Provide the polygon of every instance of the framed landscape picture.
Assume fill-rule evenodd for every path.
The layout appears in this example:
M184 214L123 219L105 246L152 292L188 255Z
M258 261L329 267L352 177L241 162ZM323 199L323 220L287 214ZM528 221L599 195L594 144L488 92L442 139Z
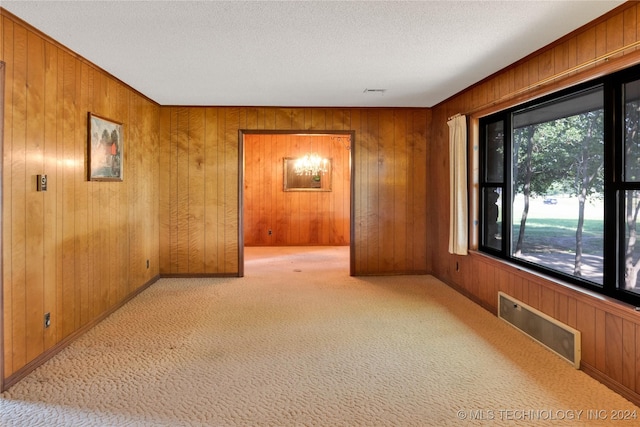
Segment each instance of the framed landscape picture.
M88 177L90 181L123 181L123 148L124 144L123 131L123 125L105 118L89 113L88 116Z

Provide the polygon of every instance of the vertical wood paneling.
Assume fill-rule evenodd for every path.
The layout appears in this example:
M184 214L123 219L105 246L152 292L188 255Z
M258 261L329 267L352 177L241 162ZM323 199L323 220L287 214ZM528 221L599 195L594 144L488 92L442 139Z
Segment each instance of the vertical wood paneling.
M366 271L366 261L367 233L365 233L367 218L367 193L353 190L355 194L352 194L353 212L354 217L353 222L354 229L351 233L352 245L352 252L355 251L355 259L351 259L352 271ZM364 130L366 129L368 116L364 110L357 110L353 112L352 123L352 128L355 133L355 139L351 160L356 165L352 170L354 174L351 178L353 181L352 188L356 189L360 188L366 180L368 149L368 134Z
M193 200L187 181L171 190L167 203L170 217L188 208L190 203L203 204L207 221L206 233L217 238L205 238L205 268L192 274L235 274L238 269L238 205L237 177L238 133L241 123L253 130L356 130L357 155L352 159L361 178L355 190L357 220L354 235L362 237L355 244L360 257L355 268L355 274L395 273L427 270L426 218L427 212L425 201L428 111L423 109L402 110L306 108L227 108L219 107L215 117L205 114L206 137L204 144L207 159L204 177L198 178L207 182L202 200ZM295 242L307 244L349 244L350 189L348 185L339 187L336 182L349 182L339 174L349 174L348 166L335 172L334 179L333 199L322 193L303 194L299 193L284 194L280 189L282 176L281 161L268 160L271 151L287 150L305 153L309 143L281 135L258 136L245 133L243 221L244 245L281 244ZM161 267L164 274L183 274L181 256L185 242L179 239L163 239L168 248L161 248L162 252L177 253L177 261ZM189 131L189 123L179 132L166 122L172 120L173 115L162 113L160 127L163 140L172 140L168 132L180 133ZM181 230L190 227L191 217L175 225L169 221L160 234L174 233L180 237ZM331 149L327 155L348 165L349 151L325 142ZM181 152L172 150L162 150L162 155L171 157L160 161L170 165L180 161ZM250 145L253 137L261 139L261 148L252 151ZM266 184L267 192L254 191L254 182ZM176 175L190 175L190 170L177 166ZM197 107L164 107L164 109L189 111ZM268 220L267 213L276 211L283 213ZM209 230L209 221L217 227L216 231ZM357 122L351 119L356 113L360 118ZM326 236L335 236L334 240L326 241ZM270 228L273 233L270 238L267 233Z
M76 255L75 242L75 179L74 175L75 155L75 108L74 104L76 97L76 68L81 65L69 54L64 54L63 86L62 137L63 143L61 156L64 166L63 174L60 178L62 187L62 249L63 253L62 266L62 309L64 313L61 332L63 337L70 335L76 328L76 312L77 308L75 302L76 283L75 272Z
M622 361L621 380L622 384L631 390L636 390L636 340L636 324L628 320L624 319L622 321L622 327L621 342L616 345L622 345Z
M569 57L569 50L568 43L566 42L556 46L553 50L553 69L551 74L553 75L568 69Z
M394 176L395 154L394 125L393 116L383 113L380 117L379 125L380 133L380 137L378 140L378 177L379 199L377 208L380 225L379 231L379 251L380 255L379 268L381 272L392 272L394 259L394 245L395 235L393 225L395 221L395 202L394 197L395 187Z
M410 114L410 132L408 136L408 157L407 172L408 176L407 191L408 202L407 243L408 259L412 260L413 264L409 266L411 271L430 271L430 266L426 263L431 260L427 253L428 239L415 233L414 230L426 230L428 217L427 208L428 194L430 187L427 175L427 169L424 162L429 156L426 131L429 125L430 113L426 114L413 110Z
M599 57L607 53L607 48L608 42L607 32L608 26L606 21L599 24L595 26L595 57Z
M57 343L57 319L61 316L57 310L57 284L60 278L58 266L61 265L62 255L57 247L56 237L58 229L58 223L54 219L58 217L57 212L58 186L58 168L56 159L58 143L57 139L58 135L56 123L59 110L58 82L59 78L58 57L58 49L50 43L46 42L45 47L45 97L44 101L45 115L44 142L43 140L44 164L43 173L46 173L50 181L44 203L43 213L44 217L50 219L44 221L44 274L43 311L51 313L52 322L54 326L44 331L44 350L52 348Z
M568 296L564 295L554 292L554 312L550 315L563 323L568 324Z
M567 319L566 321L569 326L577 329L577 300L574 298L570 298L568 299L567 310Z
M13 103L11 107L13 112L12 134L13 148L12 162L8 169L11 176L10 198L13 209L11 228L7 231L11 233L12 271L11 281L12 291L12 315L11 322L6 323L12 327L13 341L13 368L23 366L27 361L26 298L26 255L25 251L26 239L26 143L27 109L26 93L27 45L27 32L22 28L15 25L13 34L14 54L14 66L12 78Z
M259 226L258 230L258 234L262 236L262 241L266 243L273 242L274 238L273 234L269 236L267 230L271 228L272 232L278 232L278 215L275 219L272 216L274 212L278 212L275 193L277 180L276 176L276 172L279 168L278 156L273 156L273 152L278 153L277 146L278 138L274 135L267 135L262 140L262 146L258 148L262 155L262 161L258 168L262 172L261 177L262 188L260 200L260 214L258 222ZM281 190L282 186L276 189Z
M592 27L577 35L577 56L576 63L579 64L587 63L588 62L596 57L596 31L595 27Z
M149 252L146 246L142 243L145 227L141 225L142 218L136 209L124 209L131 201L143 198L150 191L147 185L139 185L132 188L128 188L126 192L120 192L120 215L126 215L128 218L122 218L119 222L119 236L129 236L132 245L125 245L122 238L118 240L119 252L127 257L129 268L119 270L119 276L118 281L126 283L132 280L136 282L143 281L145 277L143 265L146 269L146 262ZM139 97L132 94L127 105L125 122L130 124L126 133L126 139L129 143L127 152L124 153L126 163L133 162L137 164L145 164L144 157L145 144L142 144L140 128L145 121L144 117L143 106L139 101ZM128 178L141 183L145 182L140 175L143 168L128 169ZM131 290L127 288L118 287L118 298L126 296ZM147 165L143 171L150 170ZM149 218L149 223L153 223L153 219ZM135 225L129 229L129 224Z
M548 315L553 317L555 313L555 296L556 292L549 288L545 286L540 286L540 310L544 313Z
M623 370L623 319L610 313L604 313L604 339L605 343L604 348L604 372L615 381L622 382Z
M4 25L5 21L4 17L0 16L0 35L3 35L4 38ZM4 54L4 43L2 42L0 42L0 61L5 61ZM5 38L1 39L4 40L4 39Z
M188 168L188 219L189 223L188 230L188 272L202 272L204 268L204 236L205 232L204 215L205 206L204 191L205 173L204 150L205 142L204 138L205 132L205 110L201 108L193 108L188 111Z
M35 176L43 171L44 113L44 43L42 39L32 33L27 34L27 72L26 76L27 94L26 118L28 117L26 128L26 156L25 160L26 172L24 181L26 197L26 224L25 232L26 242L25 255L27 260L38 259L44 259L44 224L43 209L44 205L43 194L36 192L34 180ZM43 328L41 318L43 314L43 296L44 272L42 263L29 264L26 273L26 319L26 337L27 343L26 354L27 360L32 360L43 351Z
M624 45L625 28L624 23L624 14L620 13L611 17L611 18L606 21L606 49L605 53L613 51L623 47Z
M408 114L407 110L398 110L394 112L393 140L394 144L393 172L393 192L392 203L394 214L394 218L392 226L393 234L393 260L392 267L393 271L402 271L407 269L407 261L408 257L407 250L407 241L413 240L408 233L412 233L407 225L408 213L408 188L410 178L408 174L408 157L407 136Z
M277 129L286 130L291 129L292 119L292 109L279 108L275 110L275 128Z
M635 379L635 386L634 390L637 392L640 392L640 324L636 323L635 326L635 355L636 353L635 362L635 366L633 375Z
M290 222L289 220L290 212L288 211L286 195L283 190L283 174L279 173L282 160L279 156L274 156L265 169L269 170L271 182L270 196L273 201L273 212L280 212L273 222L275 227L272 236L266 236L277 245L284 245L288 240L288 231L290 228ZM272 135L272 153L286 153L289 142L289 135ZM246 139L245 141L245 151L247 148Z
M623 306L617 308L600 300L560 287L551 281L518 270L499 262L487 261L484 257L471 255L468 262L460 264L468 270L467 274L478 274L468 287L462 274L451 274L451 265L455 265L456 257L447 253L447 235L443 231L448 223L448 210L440 201L448 201L448 195L441 188L448 188L448 169L446 117L459 112L471 111L472 121L476 119L474 111L478 111L485 115L501 109L500 105L516 103L527 98L521 91L531 88L532 96L540 97L540 87L536 85L546 78L550 83L544 82L546 91L563 87L562 74L573 68L579 68L569 79L585 81L589 74L598 75L611 68L611 61L586 65L591 61L629 44L637 42L640 35L640 19L637 2L630 2L601 19L584 27L472 87L452 97L432 109L430 131L429 180L433 185L427 198L428 208L437 213L431 216L429 247L435 275L468 291L486 307L493 307L496 289L494 283L518 299L579 330L582 337L582 364L597 373L599 377L608 379L611 386L621 384L621 390L640 393L640 318L637 312L628 310ZM623 55L638 55L635 48L616 54L615 58L623 68L637 60L635 56L630 56L625 66ZM503 277L508 277L507 283L503 283ZM475 225L470 231L478 232ZM488 262L493 268L486 268Z
M121 282L130 284L127 288L119 287L120 297L124 297L138 288L135 284L147 282L158 274L159 240L158 229L160 217L147 215L149 211L159 211L158 182L144 178L151 176L158 176L159 165L157 132L149 132L159 128L159 117L156 113L157 109L137 94L129 94L128 103L128 118L125 123L130 123L128 137L130 143L124 157L128 164L132 164L136 166L128 170L128 179L138 184L120 192L121 206L119 252L129 254L129 258L119 257L121 264L119 269Z
M56 297L55 310L59 315L51 319L53 328L51 332L55 333L55 340L58 341L63 338L63 298L63 286L59 285L64 281L64 254L60 242L60 236L63 236L64 213L63 197L64 193L63 188L63 175L65 168L65 164L59 160L63 152L64 142L64 127L61 120L64 110L64 83L65 57L63 52L56 48L57 52L57 80L56 84L57 94L55 126L56 130L55 148L56 152L52 159L56 164L55 183L51 183L55 189L55 203L56 209L55 226L55 238L57 250L56 263L56 285L55 293Z
M577 321L576 325L577 329L581 331L582 351L582 361L592 366L596 366L596 329L595 308L580 301L577 304Z
M173 184L173 177L174 171L171 167L173 156L171 156L171 122L172 110L168 108L160 109L159 128L160 141L159 146L159 168L163 173L159 174L158 187L162 189L159 193L159 226L161 231L159 235L159 255L160 271L163 273L170 270L171 262L171 212L170 208L171 204L171 195L175 190Z
M238 156L239 152L238 147L238 135L240 112L240 108L230 108L227 112L227 124L224 144L225 152L225 204L224 208L225 240L224 248L225 252L225 261L223 271L239 271L239 244L238 240L239 230L238 214L239 198L238 186L239 172L238 168L239 162Z
M367 136L366 167L366 175L363 179L363 185L356 190L356 198L366 196L367 204L363 208L366 213L366 220L365 224L366 228L361 231L367 236L366 247L366 251L361 251L361 257L364 257L366 262L362 271L365 272L369 271L374 272L382 271L380 260L380 252L382 244L379 234L379 229L384 226L383 219L380 215L379 208L380 187L379 183L380 175L379 164L383 161L379 158L380 152L379 111L375 110L373 111L367 111L367 128L365 132Z
M218 183L220 176L217 169L218 161L217 139L218 133L218 110L215 108L207 108L205 111L205 144L204 148L205 156L205 200L209 202L206 206L205 213L205 246L204 250L205 257L204 261L206 273L214 273L219 271L217 261L217 243L221 238L218 233L218 199L222 196L218 194ZM247 113L247 119L250 117Z
M4 373L5 379L16 375L63 340L98 319L158 274L159 221L153 218L158 216L158 106L133 94L132 90L57 44L1 12L0 47L6 65L3 132L3 283ZM87 111L125 123L125 181L112 183L87 181ZM47 192L36 192L36 177L39 173L48 175ZM151 268L138 271L139 258L150 257ZM51 326L45 330L43 318L45 312L51 313Z
M637 35L637 29L638 23L636 13L637 15L637 8L628 8L623 13L623 36L622 45L625 46L635 42Z
M4 131L4 102L5 70L6 69L3 56L3 44L0 40L0 101L0 126L0 147L3 147ZM4 381L4 358L2 354L4 347L4 341L0 342L0 390L5 390ZM4 322L1 316L0 318L0 339L3 340L4 334L2 331L4 330ZM0 15L0 36L3 36L3 19ZM0 293L0 304L3 304L3 294ZM4 278L0 276L0 282L1 284ZM2 184L1 179L0 181L0 187ZM0 292L5 292L1 289ZM1 210L1 204L0 206L0 212ZM1 245L4 242L0 242ZM2 274L0 270L0 275Z
M101 201L103 198L104 186L90 186L89 191L91 195L91 217L89 221L92 227L91 246L92 254L99 259L104 259L105 255L105 237L101 219L103 211L103 205ZM92 86L93 93L92 108L93 114L99 111L108 114L105 106L107 81L106 77L101 74L93 73ZM92 301L101 301L105 280L95 280L89 290ZM107 278L107 273L104 263L96 262L91 265L92 277ZM101 312L103 305L99 303L92 306L92 315L94 316ZM61 204L61 212L63 212L63 220L67 219L64 213L64 208ZM67 166L61 172L66 175ZM61 141L65 140L61 135Z
M217 222L216 223L218 239L215 243L216 247L215 252L216 272L220 273L225 272L224 268L225 246L226 237L225 230L225 213L224 209L226 197L225 190L225 180L228 178L225 176L226 162L226 152L224 147L226 134L226 127L227 109L218 109L217 142L216 146L218 162L216 166L217 173L219 178L216 183L218 196L216 203ZM258 109L258 121L264 123L264 113Z
M538 310L542 311L542 307L540 305L540 293L542 290L536 283L532 283L529 281L527 281L529 286L528 287L528 291L527 296L523 300L532 307Z
M130 242L132 236L137 236L145 229L140 224L136 224L135 231L131 230L131 213L136 211L135 206L129 207L129 193L133 187L119 186L114 182L114 199L118 200L118 208L113 229L116 230L114 259L111 263L115 279L112 283L112 299L108 307L112 307L129 295L129 285L130 261L137 259L131 256L137 253L130 249L136 246ZM135 138L135 128L141 121L141 117L134 120L135 104L136 97L127 88L124 84L119 84L117 101L118 107L118 116L122 122L127 124L125 131L125 137L130 149L123 153L127 166L130 162L136 164L136 173L129 178L137 182L145 182L136 175L139 171L143 170L151 176L153 171L142 161L136 157L137 150L141 149L141 141ZM143 185L135 185L136 190L143 190ZM145 200L144 194L138 193L140 200ZM79 150L82 159L84 159L84 150ZM149 202L149 208L153 212L153 205ZM153 139L149 137L148 144L152 143ZM80 133L82 141L85 133ZM131 167L128 172L132 172ZM85 189L84 194L88 194Z
M552 77L555 71L554 66L554 59L553 51L547 51L542 53L539 57L538 66L538 79L543 80Z
M169 173L170 177L169 194L169 200L167 203L169 210L169 228L168 232L170 245L169 251L170 255L170 259L169 270L164 272L173 272L177 271L178 261L177 251L178 245L178 211L176 201L178 194L179 183L178 178L178 153L177 134L178 108L171 109L169 129L170 131L168 138L170 145L169 154L170 152L170 166Z
M244 240L246 246L279 245L287 246L308 245L345 245L349 243L349 153L341 143L326 135L306 136L287 134L248 134L244 136L245 148ZM283 192L283 178L284 174L283 161L285 157L299 157L311 149L324 157L331 158L333 163L332 180L332 192ZM268 236L268 230L272 230L272 235Z
M176 133L177 155L177 169L176 173L178 190L177 194L178 200L178 204L173 206L173 209L176 213L177 219L177 226L175 230L177 243L176 252L178 272L183 273L189 273L189 226L190 222L189 213L190 203L188 190L189 186L189 141L188 137L189 129L189 108L178 108L177 112Z
M495 279L496 283L496 294L492 295L489 295L489 301L486 302L490 303L491 298L495 300L492 306L497 308L497 298L498 300L497 292L501 291L510 295L514 295L513 290L513 282L509 273L501 269L496 268L494 274Z
M76 206L75 237L76 241L77 261L75 265L76 270L74 275L78 283L83 283L88 285L76 287L78 313L77 326L87 324L93 318L92 297L93 291L89 277L92 266L90 258L89 246L90 246L88 217L89 213L88 187L85 183L86 177L79 173L74 173L75 183L75 191L74 198ZM88 64L82 64L77 70L76 80L79 85L79 103L81 107L76 113L76 122L80 124L87 117L82 115L82 110L89 111L90 100L89 79L91 72ZM74 142L75 153L73 162L82 165L85 157L85 149L80 142L86 135L86 130L78 124L75 129Z
M7 108L13 105L13 89L14 62L7 59L13 57L13 22L1 16L0 19L3 23L0 43L3 51L3 61L5 61L5 74L4 95L6 106L3 110L4 116L3 129L3 172L2 190L3 203L2 208L3 242L2 267L3 281L3 323L4 331L3 338L4 358L3 371L5 375L13 371L13 274L12 270L13 258L12 228L6 225L12 223L13 215L13 206L11 202L12 174L6 169L13 164L13 108Z

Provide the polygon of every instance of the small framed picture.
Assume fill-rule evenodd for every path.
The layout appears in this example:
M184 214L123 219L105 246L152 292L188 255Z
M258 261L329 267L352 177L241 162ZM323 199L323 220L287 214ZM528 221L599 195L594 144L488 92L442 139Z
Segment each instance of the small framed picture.
M88 179L91 181L123 181L123 149L124 145L123 130L123 124L89 113L88 118Z
M331 185L332 163L332 159L325 159L325 171L316 173L303 173L301 174L296 171L296 163L300 160L296 158L285 157L283 164L284 175L283 178L283 191L321 191L328 192L332 191Z

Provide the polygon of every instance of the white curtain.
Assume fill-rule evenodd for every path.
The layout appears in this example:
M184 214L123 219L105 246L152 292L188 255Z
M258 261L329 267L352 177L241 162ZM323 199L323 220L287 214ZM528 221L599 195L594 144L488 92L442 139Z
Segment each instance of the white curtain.
M449 253L453 254L466 255L468 248L468 206L467 183L467 133L466 116L458 115L448 120L449 132L450 181L450 213L449 236Z

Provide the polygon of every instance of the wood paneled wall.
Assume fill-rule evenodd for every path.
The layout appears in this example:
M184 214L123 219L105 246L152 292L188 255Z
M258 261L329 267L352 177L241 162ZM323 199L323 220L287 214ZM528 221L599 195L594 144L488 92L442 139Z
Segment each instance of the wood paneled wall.
M0 60L6 63L2 205L4 378L15 378L26 366L100 318L158 276L158 145L159 107L115 79L3 10L0 16ZM87 177L87 115L89 111L124 124L124 182L88 182ZM48 175L47 192L36 192L36 174ZM51 326L45 330L43 316L51 312Z
M244 201L243 205L244 245L252 246L348 245L350 241L350 166L349 135L343 135L344 142L327 135L263 134L246 134L244 138ZM331 191L284 191L284 170L283 159L300 157L311 151L331 160L332 164L331 179Z
M468 256L454 256L447 253L448 203L440 203L430 225L434 275L447 282L495 313L497 308L497 291L503 291L582 332L582 369L640 405L640 315L633 307L566 287L474 252ZM630 2L601 18L435 107L432 112L430 174L434 199L447 200L448 176L448 137L447 118L455 113L469 114L471 119L470 154L477 153L477 119L481 116L591 78L640 62L640 51L634 46L628 49L621 49L640 40L640 7L637 2ZM472 180L470 187L474 196L472 200L477 200L477 188ZM478 229L472 220L471 235L477 237ZM611 58L604 59L608 52L616 52ZM472 167L471 176L478 171Z
M239 274L239 226L238 220L239 190L239 130L280 130L355 131L352 159L355 164L354 187L355 216L354 221L355 274L394 274L430 271L427 238L428 211L427 206L428 187L426 167L429 149L427 138L430 109L366 109L243 107L161 107L160 210L160 261L162 274Z

